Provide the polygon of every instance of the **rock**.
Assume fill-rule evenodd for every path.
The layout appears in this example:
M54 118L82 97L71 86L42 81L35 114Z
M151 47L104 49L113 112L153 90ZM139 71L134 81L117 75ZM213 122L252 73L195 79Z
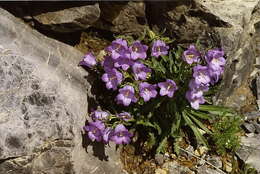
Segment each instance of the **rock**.
M247 133L254 133L256 129L254 125L250 123L243 123L243 125L242 125L244 129Z
M164 163L162 167L166 169L167 169L169 174L180 174L185 173L194 174L196 174L187 167L183 166L179 164L175 161L171 162L168 162Z
M255 131L257 134L260 134L260 124L254 123Z
M158 169L155 170L155 174L168 174L166 170L158 168Z
M255 25L260 16L256 9L260 1L258 0L216 0L212 1L208 0L187 0L179 1L175 0L170 2L160 2L159 6L157 2L151 2L147 3L147 18L150 25L161 30L166 29L169 35L176 39L176 42L186 46L199 40L203 47L222 47L228 58L220 92L216 96L215 104L222 104L239 109L246 108L251 111L254 107L255 99L249 86L250 82L250 76L254 69L254 65L256 58L256 46L255 41L256 35Z
M252 112L244 113L245 119L246 120L253 120L258 118L259 117L260 119L260 112L258 111L254 111Z
M201 146L197 148L194 153L195 153L195 155L199 156L199 157L206 153L208 150L209 149L205 146Z
M165 159L164 160L164 155L160 154L156 154L155 156L155 160L157 164L162 165Z
M231 162L227 162L227 160L224 164L224 168L226 172L230 173L232 170L232 163Z
M220 174L220 172L214 169L210 168L206 166L202 166L198 168L197 171L198 174Z
M99 4L97 3L93 5L86 5L75 7L68 8L60 10L47 12L45 13L41 13L34 16L32 17L38 22L45 28L55 31L64 33L69 32L73 32L81 30L85 30L98 20L100 16L100 13Z
M205 160L207 161L213 165L214 166L220 169L221 167L222 169L222 162L220 157L216 156L210 156Z
M82 127L85 123L88 110L88 105L87 98L91 96L90 92L90 86L85 77L88 77L88 73L81 68L77 66L83 55L75 49L67 45L46 37L29 27L6 11L0 8L0 47L0 116L0 173L19 174L39 173L58 174L110 173L117 174L122 173L118 154L113 147L105 149L101 144L87 143L86 136L82 134Z
M94 26L97 28L114 32L116 33L134 35L140 35L142 31L143 32L145 28L147 23L145 9L145 3L143 2L135 2L129 1L131 2L100 2L100 6L101 12L100 19L96 22Z
M260 171L260 143L259 138L260 140L260 136L259 134L252 137L242 137L241 140L241 148L236 152L239 158L245 162L246 163L252 165L259 173Z

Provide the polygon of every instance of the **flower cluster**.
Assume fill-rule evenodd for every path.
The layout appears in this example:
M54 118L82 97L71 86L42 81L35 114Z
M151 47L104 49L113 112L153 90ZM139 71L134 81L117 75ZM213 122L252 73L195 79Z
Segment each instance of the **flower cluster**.
M178 89L176 83L172 80L167 78L165 82L161 82L157 84L151 84L146 81L152 72L152 70L140 61L147 59L148 46L143 44L139 41L134 41L130 47L126 40L120 39L115 39L105 50L107 54L101 64L105 72L102 76L102 81L106 83L106 88L108 89L117 90L118 86L122 84L125 78L122 72L130 72L134 79L137 86L137 90L135 90L135 86L127 84L118 90L119 91L119 92L115 99L117 103L128 107L132 103L136 103L140 97L146 102L153 98L157 97L157 87L161 88L160 89L160 95L163 96L173 97L174 92ZM153 44L151 50L151 55L158 59L159 56L168 54L169 45L167 47L166 43L160 40L153 41ZM89 67L96 65L95 57L90 53L85 57L81 63L81 65L85 65Z
M117 144L128 144L131 140L131 136L132 138L133 134L129 132L127 128L122 124L123 122L126 122L132 119L132 117L129 113L125 112L123 112L115 116L114 116L107 112L106 111L96 110L91 113L92 122L89 122L88 125L84 126L84 130L87 132L89 139L93 141L102 142L106 144L110 141L112 141ZM112 119L116 119L115 118L122 122L122 123L118 124L114 128L107 126L106 127L106 123Z
M129 144L133 135L126 127L136 124L144 126L148 125L156 130L161 131L169 132L165 125L161 124L161 119L167 119L170 125L176 125L179 120L175 120L175 114L182 114L185 119L188 115L184 114L190 112L190 106L195 110L199 109L200 104L204 104L206 102L204 95L209 89L211 85L215 85L221 77L224 71L224 66L226 62L223 51L219 49L214 49L208 50L205 54L198 50L194 45L190 45L188 49L183 52L181 48L169 50L170 48L164 41L168 43L167 39L161 38L163 40L153 37L147 40L129 42L121 38L114 40L109 46L104 49L106 53L104 57L97 60L95 56L91 53L86 54L80 65L97 70L107 89L113 91L112 95L116 104L125 106L124 110L129 112L122 112L122 107L113 107L116 114L112 114L107 111L97 110L93 111L90 115L92 119L84 128L90 140L100 142L107 144L111 141L117 144ZM189 102L182 102L184 95ZM182 60L178 57L182 54ZM187 124L194 125L186 121ZM148 45L151 40L151 46ZM178 95L175 94L178 89ZM148 101L154 100L153 103ZM132 108L127 106L133 105ZM145 117L148 113L149 117ZM160 114L160 118L156 117ZM137 129L138 126L133 126ZM144 107L150 110L144 109Z
M193 77L189 84L189 89L186 93L186 98L190 103L192 108L197 109L199 109L199 105L205 103L205 100L203 96L203 92L205 92L209 90L210 83L212 85L213 85L218 82L220 78L224 71L224 66L226 61L224 57L224 53L222 50L216 49L212 49L207 52L205 56L206 65L205 66L198 64L197 65L193 67ZM189 64L191 64L195 62L199 62L201 55L199 51L194 47L196 46L191 45L183 54L183 60L184 60Z

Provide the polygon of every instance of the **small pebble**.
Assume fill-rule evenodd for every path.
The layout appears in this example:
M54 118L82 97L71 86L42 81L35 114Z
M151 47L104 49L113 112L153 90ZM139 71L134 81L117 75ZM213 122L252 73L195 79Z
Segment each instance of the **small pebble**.
M250 138L250 137L254 137L256 135L253 133L249 133L245 134L246 136Z
M255 131L255 126L253 124L249 123L245 123L242 125L244 129L246 132L247 133L254 133Z
M166 170L159 168L155 170L155 174L167 174L168 172Z
M164 162L164 156L161 154L156 154L155 156L155 160L157 164L162 165Z
M254 123L255 131L257 134L260 134L260 124Z

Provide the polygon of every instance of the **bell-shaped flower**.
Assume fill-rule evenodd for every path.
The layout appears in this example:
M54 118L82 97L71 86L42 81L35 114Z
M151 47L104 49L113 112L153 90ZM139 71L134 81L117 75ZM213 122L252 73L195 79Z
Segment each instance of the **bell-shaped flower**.
M118 124L114 130L112 135L110 139L117 144L129 144L131 140L131 137L134 135L128 131L123 124Z
M92 122L91 122L86 126L84 126L84 130L88 133L88 138L89 136L90 140L94 141L96 140L98 142L102 141L103 137L102 139L103 135L103 131L105 130L105 126L104 123L99 120L96 121Z
M116 98L117 103L119 104L123 104L124 106L128 106L132 103L130 102L135 102L133 103L137 102L137 98L135 96L135 92L133 87L129 85L124 86L123 88L119 89L119 93Z
M151 73L151 69L147 67L143 64L139 62L135 62L132 67L133 72L134 74L135 80L145 80L147 77L148 73Z
M144 100L146 102L150 100L151 98L155 98L157 96L157 92L156 90L157 86L156 84L154 85L150 84L146 82L143 82L139 84L139 92L140 90L139 94Z
M116 90L118 85L122 82L123 78L123 75L118 71L114 68L112 69L107 69L106 73L102 75L102 82L103 80L106 84L106 88L108 89L111 89Z
M111 45L106 48L106 50L108 53L109 54L110 54L113 59L117 59L122 56L124 56L124 55L128 49L127 42L127 41L120 38L115 40L111 43Z
M158 83L158 85L160 88L160 95L163 96L167 95L168 97L172 98L175 92L178 88L176 84L173 80L168 79L164 82L162 82Z
M200 56L201 56L199 51L196 49L194 45L190 45L188 49L185 51L184 52L182 57L184 61L188 63L189 64L191 64L195 62L199 62L200 60Z
M196 65L193 69L193 76L195 80L195 83L198 85L203 84L205 85L210 83L211 79L209 74L208 67L206 66Z
M97 63L95 56L91 53L87 53L84 57L82 61L80 61L79 65L84 66L86 66L90 68L96 65Z
M139 41L135 41L129 49L131 53L131 59L135 60L139 58L141 59L145 59L147 56L146 51L147 53L148 47L149 46L141 44L141 42Z
M151 55L157 57L159 57L161 55L167 55L168 53L169 46L166 45L165 42L164 42L160 40L156 40L153 44L152 48L152 52Z
M213 49L208 51L205 57L206 61L208 64L209 68L215 71L218 71L223 68L226 62L225 58L224 57L224 51L223 51L219 49Z

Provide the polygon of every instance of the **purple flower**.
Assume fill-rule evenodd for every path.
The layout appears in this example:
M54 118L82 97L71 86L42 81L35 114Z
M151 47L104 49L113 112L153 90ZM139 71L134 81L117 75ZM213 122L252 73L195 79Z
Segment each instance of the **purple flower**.
M123 79L123 75L118 71L114 68L112 69L107 69L106 73L102 75L102 79L106 84L106 88L108 89L110 89L113 88L111 89L116 90L118 85L121 83Z
M184 61L185 61L189 64L191 64L195 62L199 62L200 60L200 55L199 50L198 52L194 45L190 45L188 49L185 51L184 52L182 57Z
M92 119L95 120L102 120L100 121L105 120L108 118L109 114L109 113L104 111L96 110L97 111L93 111L91 114Z
M205 57L206 61L208 64L210 69L218 71L220 69L225 65L226 61L224 57L224 51L222 51L218 49L213 49L208 51Z
M120 67L124 70L126 71L128 68L134 64L133 60L130 59L130 56L126 55L124 57L122 56L117 59L116 60L114 64L114 66L118 68Z
M210 77L209 73L208 68L207 66L196 65L193 69L193 76L195 80L195 83L199 85L202 84L206 85L206 84L210 83L211 80Z
M158 85L160 88L160 95L163 96L167 95L167 96L171 98L172 97L173 97L174 92L179 88L177 87L175 82L173 80L167 79L166 82L162 82L158 83Z
M168 53L169 46L166 45L165 42L164 42L160 40L156 40L153 44L152 49L152 56L159 57L161 55L167 55Z
M101 64L104 68L105 71L108 71L114 68L114 63L115 63L114 59L111 58L111 56L105 56L104 60Z
M113 131L110 127L107 127L103 132L103 142L106 144L110 141Z
M113 132L113 134L110 139L117 144L126 144L130 143L131 139L130 138L134 135L128 131L123 124L118 124Z
M211 82L209 82L213 85L218 82L220 78L224 71L224 67L220 67L218 70L214 70L210 68L209 69L209 73L211 80Z
M145 102L149 101L151 98L155 98L157 95L157 90L156 92L157 85L155 84L156 85L152 85L146 82L143 82L139 84L139 91L140 91L139 95L143 98Z
M117 59L121 56L125 56L124 55L126 51L127 49L128 51L127 42L127 41L120 38L118 39L117 39L111 43L111 45L106 48L106 51L110 54L113 59Z
M95 56L91 53L87 53L84 57L82 61L80 61L79 65L90 67L90 68L97 64Z
M147 57L146 50L147 52L148 46L144 45L141 44L140 41L135 41L130 48L131 55L131 59L135 60L139 58L144 59Z
M132 117L128 112L123 112L117 115L117 116L123 120L126 121L128 121L133 118Z
M135 80L140 80L138 79L143 80L145 80L147 78L147 74L150 73L151 73L151 69L146 67L145 65L139 62L135 62L132 67L132 69L134 73Z
M119 93L116 98L116 99L118 103L119 104L123 104L125 106L129 106L131 102L137 102L137 98L135 96L135 92L133 87L129 85L124 86L123 88L119 89Z
M199 105L205 103L205 99L203 97L203 93L202 91L190 90L188 91L187 91L185 96L186 98L190 103L192 108L197 109L195 110L199 109Z
M88 136L92 141L96 141L95 140L99 142L102 141L103 133L104 129L105 131L105 126L103 122L102 124L102 122L98 120L94 122L90 122L89 125L85 126L84 125L84 130L88 132Z
M200 84L198 85L193 78L191 81L190 79L189 86L190 90L195 90L205 92L209 90L209 84Z

